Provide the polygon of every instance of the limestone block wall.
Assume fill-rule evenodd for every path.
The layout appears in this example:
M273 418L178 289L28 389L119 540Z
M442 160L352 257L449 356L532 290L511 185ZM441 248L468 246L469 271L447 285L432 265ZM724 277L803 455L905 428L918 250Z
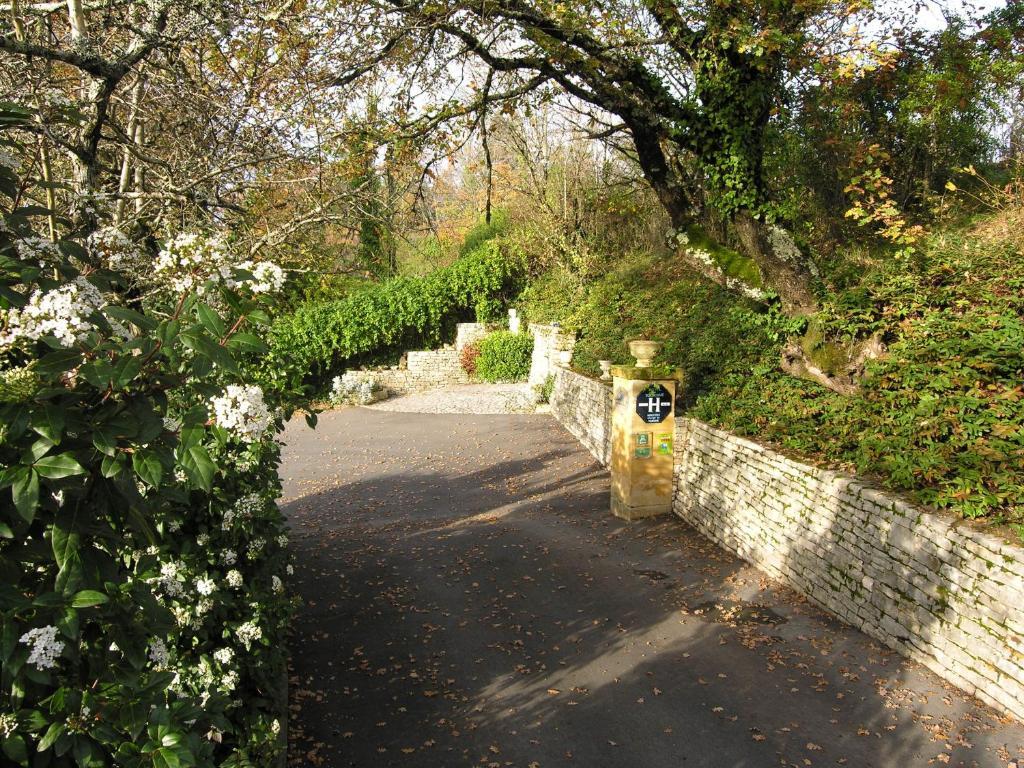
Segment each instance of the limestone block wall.
M461 366L460 355L464 346L486 335L489 326L479 323L462 323L457 326L456 343L437 350L411 351L406 353L406 366L377 370L354 370L345 372L342 377L345 383L371 378L387 388L392 395L402 395L457 384L471 383L471 379Z
M836 616L927 667L951 683L1002 710L1024 719L1024 551L1024 547L1010 544L953 519L933 514L874 488L858 478L804 464L758 444L691 419L676 419L674 511L702 534L798 590ZM556 375L551 413L603 463L607 462L611 403L605 386L562 368Z
M561 367L554 367L555 384L550 399L551 412L562 425L581 442L602 465L608 466L611 460L611 421L613 402L611 387L597 380L586 377Z
M486 323L459 323L457 329L455 343L455 349L460 352L467 345L481 339L494 329Z

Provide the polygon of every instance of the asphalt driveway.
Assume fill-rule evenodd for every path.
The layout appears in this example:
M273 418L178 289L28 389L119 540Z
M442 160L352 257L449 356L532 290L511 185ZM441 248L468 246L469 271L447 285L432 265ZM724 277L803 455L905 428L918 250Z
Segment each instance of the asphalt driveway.
M294 422L285 432L283 508L290 520L301 606L292 637L290 764L297 766L529 766L757 768L771 766L948 766L1024 767L1024 729L949 687L933 675L829 617L673 518L624 524L608 514L608 476L550 416L414 414L348 409L324 414L316 432Z

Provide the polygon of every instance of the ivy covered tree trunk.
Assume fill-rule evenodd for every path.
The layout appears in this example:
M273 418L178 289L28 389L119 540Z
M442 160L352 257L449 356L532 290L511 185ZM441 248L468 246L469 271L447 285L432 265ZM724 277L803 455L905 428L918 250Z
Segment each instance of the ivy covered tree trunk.
M787 312L804 315L815 310L812 275L802 258L793 258L792 240L766 224L773 209L762 175L766 129L783 93L783 74L805 55L805 35L812 17L827 5L820 0L796 4L786 0L739 0L691 5L669 0L609 0L591 5L542 3L534 0L482 0L441 4L387 0L396 11L412 18L414 27L443 32L490 68L489 84L475 104L451 108L452 115L486 111L490 103L505 101L553 83L575 98L617 118L633 139L637 162L677 229L686 227L703 212L694 210L693 200L699 198L716 216L731 222L736 241L760 269L766 285L778 293ZM616 23L594 25L594 16L604 14Z

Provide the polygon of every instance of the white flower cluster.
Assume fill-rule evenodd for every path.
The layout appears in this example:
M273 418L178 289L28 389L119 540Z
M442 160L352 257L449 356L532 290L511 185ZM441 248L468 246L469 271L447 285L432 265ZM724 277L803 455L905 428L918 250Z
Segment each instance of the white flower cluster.
M237 555L235 551L231 549L226 549L221 556L221 560L224 565L229 566L234 565L237 561Z
M264 510L266 506L264 499L258 493L250 493L237 499L231 508L225 511L222 521L222 529L226 531L231 529L237 521L248 521Z
M226 574L225 578L228 585L233 588L238 588L242 586L243 582L242 574L237 569L232 569Z
M19 239L18 248L20 257L27 261L34 261L41 267L52 265L62 260L62 256L58 247L55 243L48 239L35 236L27 236Z
M196 580L195 588L199 595L206 596L212 595L216 588L216 584L212 579L206 578L201 578Z
M252 642L259 640L262 636L262 631L259 625L254 622L250 621L242 624L236 630L236 635L238 639L244 646L246 650L250 649Z
M250 543L246 554L249 559L254 561L259 558L266 544L266 540L261 537L253 538Z
M222 237L218 235L208 236L193 231L179 234L167 242L159 254L153 269L153 275L159 280L168 284L174 291L181 292L194 289L201 294L207 281L224 279L231 274L230 259L231 255Z
M228 385L223 394L212 399L210 404L213 411L213 419L216 424L232 433L244 442L254 442L260 440L272 426L273 418L264 401L262 389L256 385Z
M11 712L5 712L0 715L0 737L7 738L16 732L18 725L17 716Z
M108 267L115 270L128 271L138 271L142 265L143 255L133 242L120 230L115 227L105 227L97 230L90 235L86 242L87 247L93 256L105 261Z
M284 593L284 586L282 581L279 576L273 574L272 579L272 588L275 593Z
M285 271L278 265L268 261L256 262L249 260L236 263L227 244L221 235L206 235L192 231L179 234L167 242L159 254L153 270L156 279L169 285L173 290L180 292L194 289L200 294L204 293L207 282L222 283L229 288L246 288L255 294L279 292L285 283ZM252 276L243 277L238 273L243 270Z
M252 274L253 279L225 278L225 284L230 288L245 287L253 293L258 294L279 292L283 287L285 282L285 271L278 265L268 261L260 262L244 261L237 265L238 269L244 270Z
M49 625L41 628L32 629L21 636L20 642L30 646L30 654L26 663L36 666L40 670L50 669L56 666L57 659L63 651L65 644L62 640L57 639L58 630L56 626Z
M232 649L224 647L213 652L213 657L219 664L225 665L229 664L233 660L234 654Z
M156 638L150 643L149 654L149 658L154 667L158 669L166 669L170 661L170 657L169 652L164 641L160 638Z
M5 331L0 332L0 348L9 347L21 340L37 340L44 336L53 336L66 348L84 339L88 333L95 329L95 325L88 319L93 312L103 307L105 303L99 291L90 283L81 277L72 282L47 292L36 290L31 296L27 305L22 309L8 309L4 318Z
M181 566L174 562L165 562L161 564L161 575L157 582L163 591L170 597L182 597L185 593L183 586L183 570Z

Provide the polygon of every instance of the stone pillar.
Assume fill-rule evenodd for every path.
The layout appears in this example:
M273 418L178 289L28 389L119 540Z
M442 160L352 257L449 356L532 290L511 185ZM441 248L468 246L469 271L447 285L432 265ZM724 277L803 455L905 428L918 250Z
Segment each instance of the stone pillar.
M612 367L613 381L613 398L611 452L611 511L616 516L629 521L672 512L673 496L673 440L675 428L674 411L677 382L680 378L679 372L666 368L646 368L627 366Z
M547 325L530 323L528 327L534 338L534 346L531 361L531 368L528 380L530 385L536 385L543 384L547 377L554 372L554 368L560 364L560 351L572 351L576 343L575 333L566 333L556 324Z

